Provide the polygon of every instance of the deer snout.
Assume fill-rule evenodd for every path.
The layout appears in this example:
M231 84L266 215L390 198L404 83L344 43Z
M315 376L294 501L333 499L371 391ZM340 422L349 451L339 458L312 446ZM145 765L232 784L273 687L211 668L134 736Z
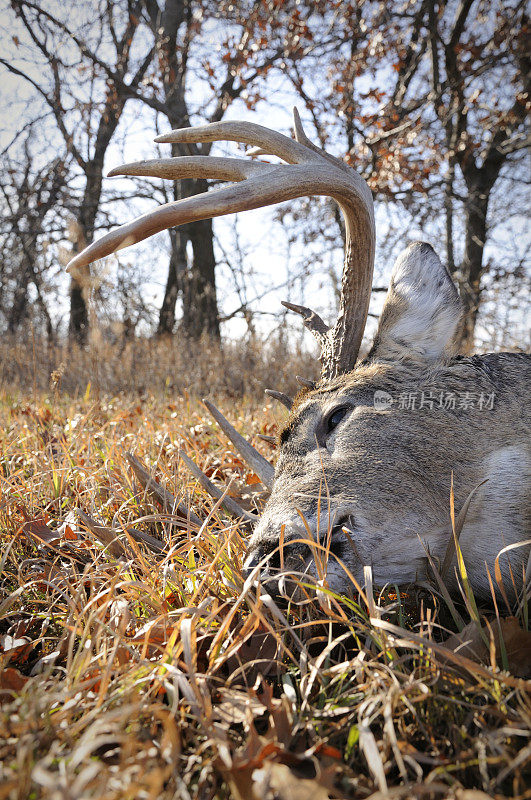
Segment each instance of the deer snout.
M260 582L265 591L277 598L295 597L299 583L327 575L328 580L334 580L343 591L345 582L343 570L338 565L349 553L349 546L343 528L354 528L353 513L350 507L338 507L334 511L318 520L309 516L305 518L306 525L302 525L299 519L292 518L279 524L279 514L263 516L251 538L243 569L246 579L254 574L254 579ZM338 584L337 575L341 578Z
M243 573L246 578L250 577L252 573L256 571L259 566L261 571L255 576L260 578L260 574L268 567L268 561L267 554L257 549L248 553L243 565ZM273 559L273 550L270 558Z
M259 572L257 576L261 579L265 576L276 574L282 571L302 571L311 556L311 552L308 543L308 534L304 529L299 531L299 527L283 525L278 527L274 524L262 525L258 527L250 541L247 557L244 563L244 571L247 576L259 567Z
M305 575L311 572L310 566L312 562L310 547L298 539L292 542L284 541L282 545L279 538L275 542L264 543L250 551L244 563L243 570L246 579L254 575L254 579L259 581L265 592L272 596L276 602L281 603L288 599L294 600L298 592L298 580L304 579Z
M249 574L259 566L261 575L264 572L274 572L280 569L292 569L292 562L297 561L300 569L301 559L297 557L300 544L303 550L308 537L308 531L302 524L298 515L293 514L292 509L266 508L249 541L246 559L244 563L244 571Z
M247 578L254 571L259 567L259 572L256 577L264 578L263 576L276 574L283 570L292 570L297 566L302 567L310 554L309 549L306 545L299 547L297 543L284 542L281 546L280 539L269 545L262 545L249 551L243 567L244 572Z

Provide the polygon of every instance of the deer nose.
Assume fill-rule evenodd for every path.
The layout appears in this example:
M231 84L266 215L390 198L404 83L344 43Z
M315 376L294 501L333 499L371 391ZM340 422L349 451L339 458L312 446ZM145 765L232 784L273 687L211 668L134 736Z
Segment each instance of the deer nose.
M256 568L260 562L257 552L249 555L245 560L243 566L242 571L245 579L247 579Z
M259 548L248 555L243 566L243 572L246 579L260 566L260 573L256 576L261 578L265 575L270 575L277 572L280 568L280 559L278 551L273 548L267 550Z
M293 581L289 579L295 574L301 575L305 570L307 560L311 553L310 549L301 544L299 539L291 543L289 540L282 545L282 560L279 551L279 543L276 539L273 543L263 544L250 552L243 566L243 572L246 579L254 573L254 576L261 584L265 592L271 595L274 599L278 600L286 597L286 593L291 595L294 588Z
M286 574L281 572L280 559L277 552L271 551L271 555L267 559L267 553L258 550L248 556L243 565L243 572L246 579L254 572L255 574L255 580L259 581L263 592L269 595L277 603L283 605L286 601L291 593L290 588L291 584L286 579Z

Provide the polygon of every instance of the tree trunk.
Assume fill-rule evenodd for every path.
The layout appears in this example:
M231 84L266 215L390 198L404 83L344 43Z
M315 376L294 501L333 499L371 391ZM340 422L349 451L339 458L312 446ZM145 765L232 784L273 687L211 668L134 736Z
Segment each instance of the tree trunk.
M89 323L87 297L90 278L90 267L85 267L71 275L70 286L70 311L68 333L69 339L81 346L85 345L88 339ZM79 219L77 223L77 237L73 244L73 255L82 250L92 239L87 237L84 223L85 219L84 206L86 191L85 191Z
M69 338L80 346L84 346L87 342L89 330L88 299L90 284L90 267L84 267L71 275L70 292ZM88 186L84 194L77 224L77 237L73 247L73 255L81 250L92 241L94 231L95 213L87 216L90 209L86 206L89 191Z
M183 313L180 328L185 337L196 339L205 334L217 340L220 336L215 275L216 263L214 253L212 220L204 220L188 224L170 232L171 249L165 293L159 316L157 335L171 334L175 323L175 310L178 293L182 291ZM208 185L205 179L184 179L177 183L174 190L174 196L176 200L196 195L207 191ZM186 249L189 240L192 246L192 262L188 264ZM186 121L176 125L175 118L169 121L173 127L180 127L189 120L186 113ZM172 155L183 155L175 147Z
M453 196L455 173L455 163L452 157L449 163L449 171L445 185L445 193L444 197L445 215L447 267L452 276L456 271L455 256L454 247Z
M183 311L182 328L184 333L191 338L199 338L205 334L214 339L220 339L219 321L215 277L215 261L213 243L213 231L212 220L208 219L194 223L189 226L189 233L193 251L193 263L186 276L186 281L183 294ZM205 184L206 190L206 181L196 181L197 184ZM201 190L199 186L197 191Z
M182 290L183 308L182 331L187 337L198 338L205 334L219 339L219 326L215 280L215 266L212 222L208 220L185 225L171 238L172 250L164 299L159 318L158 332L168 332L173 329L175 305L178 292ZM190 126L190 122L185 93L188 65L188 34L183 37L179 46L179 31L182 24L186 24L188 33L193 25L192 4L187 0L165 0L161 6L151 0L143 0L159 45L159 63L163 79L166 115L172 129ZM179 187L175 189L176 196L186 198L207 191L207 181L187 179L179 182ZM196 145L172 145L172 156L200 154ZM192 264L187 268L186 245L189 240L192 245ZM183 278L180 286L180 272L181 268Z
M469 186L469 192L465 207L465 224L466 228L464 256L461 267L462 278L461 289L461 295L464 308L464 314L459 335L459 344L460 352L467 354L473 351L475 329L481 298L481 281L483 270L483 259L487 230L486 222L490 189L485 187L482 181L477 180L473 188Z
M171 249L167 279L164 296L159 315L159 319L157 331L157 336L172 335L175 322L175 311L178 294L183 286L183 278L186 272L187 263L186 254L186 248L187 238L184 232L178 229L170 229Z
M15 334L24 320L27 314L28 295L29 273L27 267L21 275L17 276L17 285L15 289L12 306L9 314L8 323L8 331L11 335Z
M125 96L117 99L109 92L106 101L109 113L101 115L92 159L85 166L86 183L79 211L77 240L74 244L73 253L78 252L93 240L97 214L101 198L104 160L107 149L119 123L125 103ZM89 329L88 297L90 292L91 278L90 268L86 267L72 275L70 290L70 307L69 336L82 346L87 342Z

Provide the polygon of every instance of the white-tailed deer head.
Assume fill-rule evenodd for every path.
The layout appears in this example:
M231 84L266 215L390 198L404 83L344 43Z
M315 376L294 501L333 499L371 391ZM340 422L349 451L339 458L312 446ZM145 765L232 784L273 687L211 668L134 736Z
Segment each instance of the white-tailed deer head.
M438 563L453 585L449 496L453 477L456 510L460 512L461 545L472 585L478 592L489 593L487 566L492 575L499 550L508 548L496 565L509 585L522 586L522 562L529 548L531 457L529 450L530 407L530 357L506 353L462 358L453 356L452 344L460 316L459 298L451 278L429 244L414 243L404 251L395 264L373 346L365 359L357 364L370 299L375 243L373 204L369 187L354 170L308 141L295 110L295 140L248 122L220 122L202 127L176 130L157 138L158 142L205 142L227 140L253 144L252 156L274 154L286 163L274 164L237 158L183 157L137 162L112 171L111 175L141 175L173 179L195 177L238 181L233 185L162 206L111 232L76 256L68 267L72 271L169 227L310 195L329 195L339 204L345 220L346 242L339 316L332 328L307 307L284 304L299 314L321 345L321 377L316 384L300 378L303 388L294 401L278 391L268 391L291 410L279 438L279 454L275 470L209 405L211 411L272 494L250 540L247 569L272 587L283 586L285 573L326 582L331 589L344 593L363 580L364 566L371 565L376 581L403 583L425 576L429 561Z

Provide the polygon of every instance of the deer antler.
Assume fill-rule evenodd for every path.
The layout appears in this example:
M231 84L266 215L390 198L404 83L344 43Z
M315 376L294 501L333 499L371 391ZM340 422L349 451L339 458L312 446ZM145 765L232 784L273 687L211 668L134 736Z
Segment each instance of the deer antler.
M280 164L205 156L191 156L136 162L112 170L109 175L149 176L176 179L201 177L236 181L240 183L163 205L114 230L90 245L72 259L67 269L74 270L168 228L204 219L261 207L305 196L329 195L339 204L345 220L346 240L339 315L334 327L328 328L320 317L309 309L291 304L285 305L305 317L305 326L316 336L321 346L322 379L326 380L351 370L355 365L367 317L372 281L375 241L374 217L372 195L365 181L346 164L313 145L304 134L298 113L294 108L295 140L250 122L219 122L200 127L179 129L155 138L158 143L233 141L254 145L254 154L273 154L287 163Z

